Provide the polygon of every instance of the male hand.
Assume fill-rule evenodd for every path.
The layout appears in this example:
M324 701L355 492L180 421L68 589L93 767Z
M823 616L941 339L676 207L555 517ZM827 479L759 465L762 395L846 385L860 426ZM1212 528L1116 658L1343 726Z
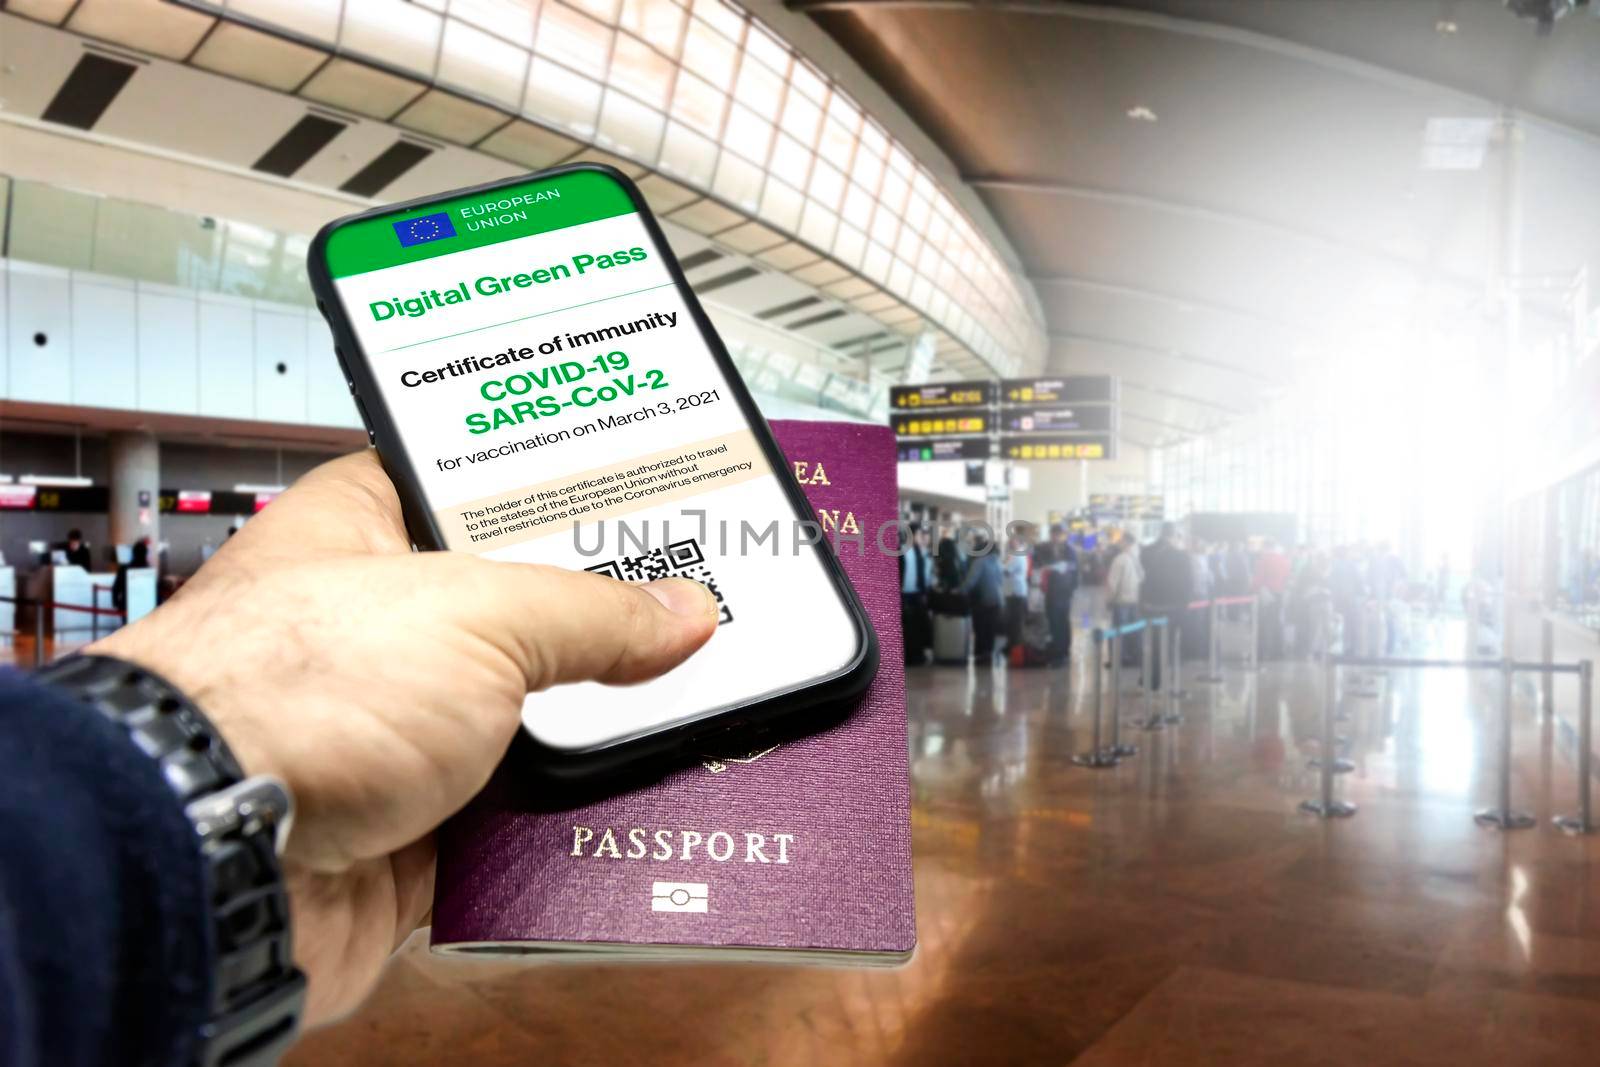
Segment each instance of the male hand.
M147 666L184 690L210 717L248 773L274 774L288 783L298 807L284 862L291 902L296 958L309 977L308 1023L320 1022L354 1008L371 989L386 958L428 914L435 868L432 831L481 788L513 738L526 694L573 680L635 683L665 673L702 645L716 629L716 603L704 586L679 578L634 586L592 573L486 560L459 552L412 553L395 491L370 450L329 462L307 475L237 533L169 603L90 649Z

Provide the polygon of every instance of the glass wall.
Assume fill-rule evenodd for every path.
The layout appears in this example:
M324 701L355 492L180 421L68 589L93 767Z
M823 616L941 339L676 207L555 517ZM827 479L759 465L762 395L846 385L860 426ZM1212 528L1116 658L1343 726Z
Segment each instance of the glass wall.
M1553 600L1560 609L1581 616L1592 625L1600 625L1600 465L1563 482L1552 490L1554 499L1552 548L1554 557Z
M1158 476L1169 514L1180 518L1199 512L1281 512L1296 516L1299 541L1321 549L1387 542L1416 570L1474 572L1493 581L1502 575L1501 544L1509 544L1512 588L1531 599L1600 615L1600 467L1554 485L1549 480L1595 433L1595 411L1584 401L1600 378L1600 348L1575 344L1571 334L1546 333L1522 343L1508 373L1503 337L1467 326L1453 332L1414 333L1402 341L1369 342L1352 353L1322 352L1295 370L1295 382L1256 413L1210 434L1172 444L1161 451Z
M1184 516L1198 512L1278 512L1296 515L1299 541L1324 549L1349 544L1390 542L1413 566L1432 568L1446 556L1459 569L1473 556L1482 515L1498 514L1515 438L1506 425L1515 416L1492 385L1474 345L1415 343L1398 353L1388 345L1360 354L1323 352L1296 369L1295 382L1257 412L1208 435L1176 443L1162 451L1160 475L1169 515Z
M299 305L312 304L305 268L309 237L278 233L244 222L181 213L145 204L79 192L30 181L10 180L5 221L4 253L13 259L131 279Z
M309 237L279 233L244 222L185 214L158 207L0 176L0 229L4 253L12 259L207 292L217 292L307 307L313 303L304 268ZM883 421L887 414L888 378L865 369L870 359L819 344L708 300L705 304L742 375L758 399L782 401L778 414L827 412L844 418Z

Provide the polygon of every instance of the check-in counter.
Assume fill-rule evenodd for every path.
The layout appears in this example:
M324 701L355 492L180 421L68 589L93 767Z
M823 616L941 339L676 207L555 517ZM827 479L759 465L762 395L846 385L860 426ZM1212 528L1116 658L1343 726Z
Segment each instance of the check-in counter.
M89 609L98 608L109 612L114 606L112 591L116 575L109 573L90 573L78 566L52 566L50 599L55 602L51 617L54 638L61 643L88 642L117 628L123 621L109 614L97 614ZM126 621L134 621L153 611L156 605L157 571L152 568L130 568L126 573Z
M145 616L155 609L157 602L158 571L153 567L128 569L126 576L126 621L133 622Z
M17 595L15 569L10 566L0 566L0 598L10 598L0 600L0 638L8 639L16 632L17 614L14 599Z
M50 615L51 631L57 644L88 642L98 635L115 628L115 620L105 617L97 619L92 611L78 608L111 607L109 587L115 576L108 574L93 574L76 565L51 566L49 598L54 604ZM104 593L95 593L97 587L105 589Z

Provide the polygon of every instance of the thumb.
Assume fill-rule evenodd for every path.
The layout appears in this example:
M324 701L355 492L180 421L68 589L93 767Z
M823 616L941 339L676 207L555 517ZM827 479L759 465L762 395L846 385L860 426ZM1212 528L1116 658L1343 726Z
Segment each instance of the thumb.
M469 606L472 631L504 652L524 673L529 692L564 683L591 680L615 684L639 682L664 674L688 658L712 636L718 623L717 600L704 585L682 578L668 578L645 584L631 584L598 574L540 565L491 561L449 553L428 553L422 557L468 563L458 587L461 604Z

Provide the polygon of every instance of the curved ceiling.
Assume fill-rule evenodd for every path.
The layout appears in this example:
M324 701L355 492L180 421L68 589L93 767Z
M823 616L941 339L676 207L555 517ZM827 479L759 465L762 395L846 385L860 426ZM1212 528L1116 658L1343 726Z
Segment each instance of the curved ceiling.
M1420 321L1452 321L1491 313L1505 256L1507 206L1518 221L1516 274L1570 280L1600 249L1600 20L1581 7L1541 35L1494 0L1258 0L1156 0L1123 4L1032 0L786 0L791 10L808 13L905 107L980 191L1011 238L1046 311L1053 369L1121 374L1129 440L1147 445L1202 431L1259 404L1348 339ZM1515 163L1507 166L1502 115L1517 116Z
M1045 345L1038 307L993 233L842 88L731 0L501 0L310 4L289 0L2 0L5 11L67 32L89 53L102 42L113 47L62 72L40 70L25 26L6 28L0 114L50 122L130 139L365 198L396 199L404 189L451 189L470 176L527 170L590 157L634 174L656 212L713 241L728 253L760 260L725 285L777 270L819 289L821 305L800 322L816 340L862 358L858 342L896 336L903 351L924 331L934 338L936 363L947 375L1006 374L1038 369ZM273 100L241 107L231 83L269 90ZM146 103L136 129L126 129L137 99ZM355 170L343 164L364 154L370 165ZM261 122L292 114L284 128Z

